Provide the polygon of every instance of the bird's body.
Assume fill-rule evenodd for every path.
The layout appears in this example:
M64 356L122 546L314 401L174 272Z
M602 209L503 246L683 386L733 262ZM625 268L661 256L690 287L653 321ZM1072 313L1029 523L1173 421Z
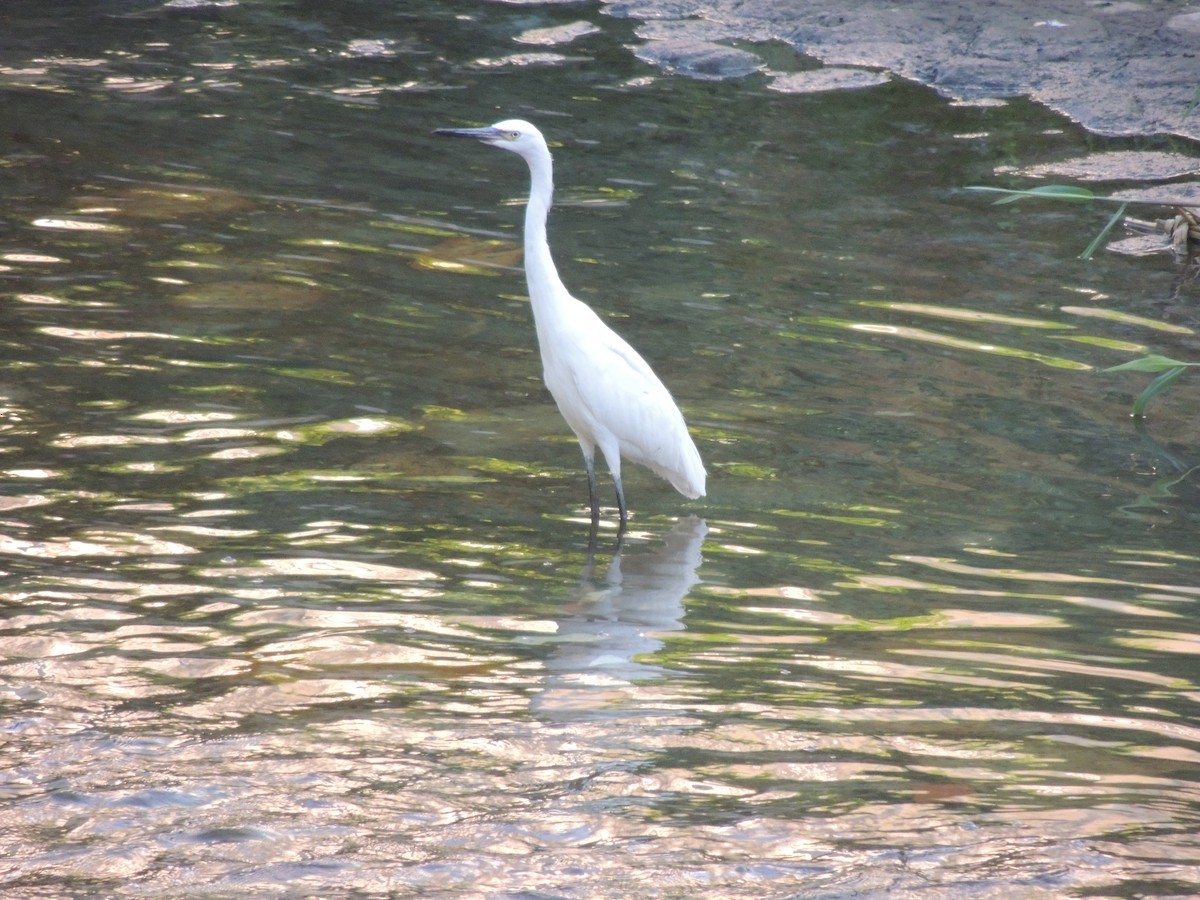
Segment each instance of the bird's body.
M434 134L473 138L521 155L530 167L531 185L524 230L525 270L547 388L580 444L588 474L592 518L599 518L599 503L594 466L595 449L601 450L614 480L622 526L628 517L621 477L621 457L643 465L670 482L684 496L695 499L705 494L706 471L683 418L670 393L643 358L588 306L570 295L558 275L546 239L546 222L553 194L552 159L544 138L534 126L521 120L506 120L484 129L440 129Z

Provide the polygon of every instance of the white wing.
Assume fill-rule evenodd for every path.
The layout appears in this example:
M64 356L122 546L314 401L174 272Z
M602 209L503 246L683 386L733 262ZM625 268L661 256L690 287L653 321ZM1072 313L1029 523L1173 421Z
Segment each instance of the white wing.
M546 382L562 413L583 444L596 444L604 451L616 448L624 458L646 466L672 483L683 495L694 498L705 494L705 470L683 418L670 393L643 358L584 304L574 300L540 337Z

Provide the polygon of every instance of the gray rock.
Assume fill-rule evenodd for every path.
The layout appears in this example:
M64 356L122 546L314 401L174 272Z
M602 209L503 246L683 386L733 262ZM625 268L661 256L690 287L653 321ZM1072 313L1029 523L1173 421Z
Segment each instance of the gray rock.
M746 49L715 51L713 42L781 40L827 65L878 68L932 87L948 98L975 101L1027 96L1103 135L1173 134L1200 140L1200 109L1190 111L1200 87L1200 5L1158 0L1119 2L1067 0L915 0L902 4L880 0L725 0L709 0L701 5L670 0L620 0L606 4L608 14L655 23L657 27L639 29L638 56L668 71L695 78L730 78L761 69Z

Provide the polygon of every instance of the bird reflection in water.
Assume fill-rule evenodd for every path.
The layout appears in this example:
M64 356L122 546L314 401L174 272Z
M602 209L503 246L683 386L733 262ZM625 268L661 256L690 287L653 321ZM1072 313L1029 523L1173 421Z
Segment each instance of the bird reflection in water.
M683 630L684 600L701 580L697 572L702 561L701 550L708 529L703 519L688 517L682 519L664 536L662 546L650 552L631 552L620 544L601 576L592 558L584 568L579 591L558 620L556 634L547 641L554 646L545 663L548 675L545 687L534 700L534 709L548 719L573 718L579 713L607 706L614 696L634 682L661 677L665 670L644 659L663 647L663 634Z

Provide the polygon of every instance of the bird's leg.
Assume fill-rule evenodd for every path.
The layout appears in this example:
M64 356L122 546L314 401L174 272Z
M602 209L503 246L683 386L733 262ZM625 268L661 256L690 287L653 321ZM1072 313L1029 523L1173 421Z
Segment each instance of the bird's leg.
M588 541L586 562L584 570L583 579L584 583L590 583L594 577L595 557L598 546L598 518L593 518L590 525Z
M623 489L621 478L619 472L615 472L613 477L618 503L620 522L620 528L623 532L627 524L628 518L628 511Z
M593 529L599 521L600 513L600 503L594 463L594 453L588 453L585 449L584 454L585 466L587 474L589 491L589 499Z
M628 509L624 494L621 476L621 460L618 446L614 444L611 446L601 443L600 448L603 453L614 484L618 503L619 515L619 527L623 531L627 525L628 517Z

